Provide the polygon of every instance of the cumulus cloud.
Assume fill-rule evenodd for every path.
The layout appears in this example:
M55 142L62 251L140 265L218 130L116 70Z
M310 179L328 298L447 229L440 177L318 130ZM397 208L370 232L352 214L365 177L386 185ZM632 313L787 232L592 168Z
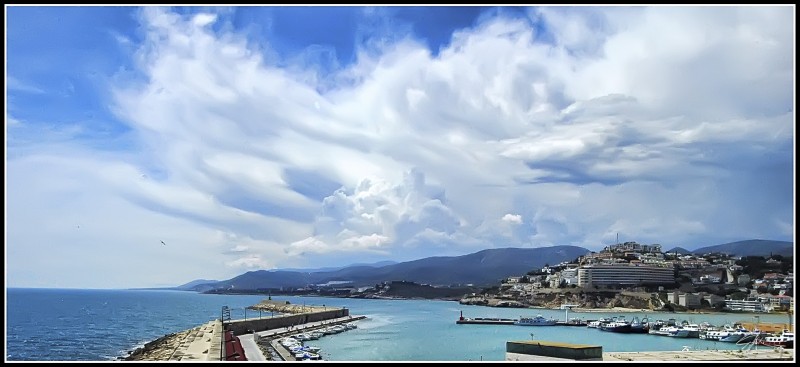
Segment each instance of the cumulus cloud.
M426 183L425 174L418 170L413 169L406 173L401 183L393 184L381 178L365 179L351 190L343 188L322 200L322 210L315 220L314 236L297 241L291 244L288 249L288 254L311 253L325 253L338 251L353 252L373 252L390 255L393 249L418 243L415 239L426 231L441 234L453 234L462 226L462 222L448 206L444 190L436 185Z
M522 216L517 214L513 214L507 213L509 214L505 214L502 218L502 220L510 223L521 224L522 222Z
M493 16L453 34L451 43L434 54L408 32L359 45L353 63L322 70L302 60L283 58L270 42L232 28L225 17L206 10L201 14L182 15L163 8L147 7L139 14L144 37L134 58L142 79L112 87L113 110L130 131L131 152L101 154L81 140L60 139L58 145L16 144L8 174L40 182L45 171L49 180L86 194L62 205L72 210L88 207L100 192L110 211L152 223L166 217L187 233L183 250L195 254L198 246L211 253L192 277L202 277L214 261L229 267L218 278L245 270L289 266L320 266L359 258L392 259L463 253L488 247L570 245L599 249L616 239L691 247L747 238L789 239L793 233L793 16L785 7L740 7L532 8L527 19ZM21 222L25 204L41 209L42 221L56 221L45 200L62 201L69 191L17 182L8 188L11 200L8 211ZM20 245L8 255L17 261L33 253L20 250L36 226L14 226L9 235ZM36 135L18 123L10 139ZM769 185L758 185L759 177L769 178ZM97 241L115 237L104 231Z

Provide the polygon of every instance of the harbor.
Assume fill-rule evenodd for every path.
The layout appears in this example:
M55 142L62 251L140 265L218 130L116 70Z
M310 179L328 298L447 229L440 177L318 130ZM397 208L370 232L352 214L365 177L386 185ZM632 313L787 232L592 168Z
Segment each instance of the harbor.
M287 301L298 306L298 311L314 309L308 304L327 305L317 311L326 312L333 311L355 313L368 316L355 322L359 327L337 334L330 334L301 344L310 352L317 346L319 357L327 361L395 361L399 360L422 361L503 361L506 357L502 346L509 340L531 340L592 345L602 345L603 353L656 352L679 352L687 345L691 351L728 350L735 352L744 347L736 344L697 338L670 337L653 334L637 334L605 331L595 328L566 327L565 318L592 321L622 316L629 320L635 317L646 317L652 321L676 318L675 323L680 325L684 319L692 323L722 325L748 320L764 329L789 325L780 323L786 316L776 315L714 314L683 314L652 312L634 312L620 313L618 309L601 312L581 312L552 309L529 309L493 308L474 306L459 307L451 302L437 301L396 301L322 298L314 297L281 297L278 306ZM247 331L236 333L248 361L259 361L259 355L266 361L296 360L296 354L281 344L279 340L293 335L310 334L321 324L316 321L292 326L288 320L304 319L303 313L281 314L275 313L272 323L287 322L288 326L270 327L266 330ZM171 360L196 361L219 360L220 346L218 337L203 338L210 328L199 328L191 335L182 335L180 341L199 343L190 348L177 347L179 340L163 344L164 350L152 359L139 359L160 361ZM245 302L233 303L233 318L225 322L227 326L238 325L259 325L268 319L273 319L269 312L253 312L251 306L260 303L264 298L250 297ZM548 319L558 319L554 327L532 327L508 326L507 321L534 316L538 314ZM465 318L486 319L478 322L506 321L506 324L455 324L462 310ZM432 347L428 351L410 353L421 338ZM324 324L347 323L347 319L325 319ZM656 358L657 354L648 354L652 357L620 355L626 358ZM448 348L453 342L463 347L458 349ZM758 350L773 350L773 347L757 346ZM215 348L204 354L205 348ZM244 308L248 308L245 321ZM170 353L177 350L170 360ZM663 358L671 358L667 353Z
M266 317L262 315L248 319L231 319L229 307L222 307L220 318L188 330L168 335L150 342L132 352L124 360L133 361L274 361L319 360L319 348L303 346L303 341L314 340L324 335L330 335L357 328L355 322L367 318L363 316L351 316L347 308L292 304L287 301L278 302L269 300L247 308L253 310L280 312ZM287 346L289 340L297 342Z

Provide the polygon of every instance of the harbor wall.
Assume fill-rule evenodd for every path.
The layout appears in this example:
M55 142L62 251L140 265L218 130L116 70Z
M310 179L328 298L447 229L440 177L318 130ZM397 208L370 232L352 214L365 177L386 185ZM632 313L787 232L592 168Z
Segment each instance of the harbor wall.
M532 341L508 341L506 344L506 361L534 361L563 360L598 361L603 359L602 346L587 345L544 341L530 340Z
M323 321L333 319L349 316L349 309L337 309L304 313L298 314L249 319L245 320L233 320L225 322L225 329L233 331L235 335L256 332L285 327L294 326L311 322Z

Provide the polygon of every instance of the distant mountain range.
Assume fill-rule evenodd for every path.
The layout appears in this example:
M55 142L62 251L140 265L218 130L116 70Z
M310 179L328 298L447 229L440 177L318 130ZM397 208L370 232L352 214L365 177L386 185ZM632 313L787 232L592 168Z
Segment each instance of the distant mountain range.
M284 271L307 272L323 272L334 271L349 267L360 266L380 267L383 266L397 264L397 261L379 261L381 262L369 263L357 263L344 266L334 267L312 268L284 268L269 270L274 272L277 271Z
M466 255L449 257L433 257L381 266L360 265L347 267L333 271L310 272L290 271L270 271L262 270L248 272L228 280L195 285L191 290L200 291L215 289L257 289L291 287L301 287L312 284L339 283L357 286L373 285L385 281L402 280L425 284L438 285L468 284L479 285L494 285L508 276L520 275L548 264L555 264L565 261L571 261L591 251L582 247L572 246L555 246L540 248L515 248L489 249Z
M174 287L174 289L183 290L190 290L196 286L203 284L215 283L219 281L216 280L215 280L198 279L176 287Z
M703 254L715 252L721 253L725 253L737 256L770 256L771 254L785 256L793 256L794 252L794 247L793 242L755 239L728 243L717 245L698 248L691 253L696 254Z
M472 284L476 286L497 285L500 280L510 276L517 276L549 264L553 265L565 261L571 261L590 252L587 248L575 246L555 246L539 248L512 248L490 249L466 255L447 257L430 257L417 260L397 263L393 262L383 262L368 264L356 264L339 268L262 270L248 272L233 278L221 281L196 280L174 288L183 290L204 291L215 289L276 289L290 287L302 287L314 284L346 284L356 286L367 286L385 281L402 280L425 284L437 285ZM704 247L691 251L677 247L666 252L702 254L713 252L726 253L737 256L768 256L775 253L784 256L792 256L794 252L793 243L785 241L759 240L755 239Z

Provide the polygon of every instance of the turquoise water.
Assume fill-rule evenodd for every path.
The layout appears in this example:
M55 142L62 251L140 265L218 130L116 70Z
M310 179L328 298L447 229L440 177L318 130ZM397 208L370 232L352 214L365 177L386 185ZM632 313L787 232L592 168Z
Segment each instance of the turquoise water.
M685 345L694 350L717 349L737 349L742 347L734 344L694 339L675 338L644 334L626 334L607 332L585 327L493 325L459 325L455 323L463 309L464 317L494 317L509 318L530 317L538 314L563 320L566 313L562 310L497 308L461 305L456 302L436 301L399 300L336 299L306 297L283 297L291 302L322 303L350 308L353 315L366 315L369 319L357 322L357 329L311 341L306 344L321 347L323 359L334 361L371 361L375 360L392 361L402 360L417 361L485 361L505 359L505 341L533 339L581 344L601 345L604 352L682 350ZM569 318L578 317L589 319L624 315L629 320L636 316L645 316L652 320L674 318L679 322L683 320L696 323L707 322L718 325L740 321L754 322L753 314L685 314L644 312L629 313L569 312ZM786 315L769 315L763 314L759 316L761 322L790 322Z
M366 315L368 319L357 322L357 329L319 339L308 344L321 347L323 358L334 361L426 361L504 360L506 341L534 339L584 344L602 345L604 351L635 351L680 350L685 346L695 349L737 349L733 344L693 339L680 339L650 335L618 334L581 327L528 327L508 325L456 325L455 321L463 309L464 317L492 317L515 318L540 314L564 320L564 310L512 309L461 305L456 302L413 300L382 300L306 297L287 297L273 296L273 300L287 300L291 303L349 307L351 315ZM170 291L26 289L7 289L7 360L26 361L91 361L110 360L163 335L188 329L218 318L222 306L232 307L231 316L236 320L245 316L244 307L258 303L264 296L230 295L207 295L190 292ZM705 321L718 325L740 321L754 321L753 315L745 314L706 315L663 313L584 313L570 312L570 317L581 317L585 319L624 315L629 319L636 315L656 319L673 318L698 323ZM760 322L788 322L787 316L761 314ZM258 317L258 312L248 311L247 318Z

